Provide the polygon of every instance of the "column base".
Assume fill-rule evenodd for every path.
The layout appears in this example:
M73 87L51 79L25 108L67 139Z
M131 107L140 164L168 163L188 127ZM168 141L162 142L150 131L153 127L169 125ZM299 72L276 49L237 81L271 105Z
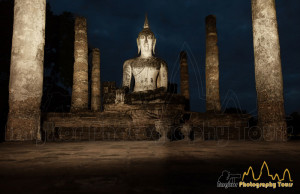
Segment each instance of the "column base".
M266 141L280 141L284 142L288 140L287 135L287 130L285 122L281 123L275 123L269 124L259 125L262 127L260 127L262 131L263 136L263 140Z
M40 141L41 139L40 126L40 115L35 115L31 116L27 115L15 115L9 114L8 117L6 131L5 137L5 141L25 141L36 140Z

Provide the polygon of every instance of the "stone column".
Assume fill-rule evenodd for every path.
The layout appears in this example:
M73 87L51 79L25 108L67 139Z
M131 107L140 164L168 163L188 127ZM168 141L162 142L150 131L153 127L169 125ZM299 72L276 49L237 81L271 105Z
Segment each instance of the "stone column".
M100 111L101 109L101 92L100 88L101 83L100 74L100 52L98 48L94 48L92 54L92 76L91 95L91 110L94 111Z
M255 75L257 96L258 116L258 121L259 125L263 131L263 138L267 141L282 141L286 140L286 128L283 93L283 82L281 66L280 48L275 5L275 0L252 0L252 11L253 33L253 38L255 62Z
M87 23L85 18L83 17L77 17L75 20L75 30L74 53L74 61L75 59L74 65L73 82L72 95L71 112L75 112L86 111L88 108L88 53L87 30Z
M190 102L189 85L189 77L188 70L187 55L185 51L182 51L180 54L180 83L181 95L183 95L184 96L186 100L185 109L188 110L190 109Z
M206 17L206 67L205 71L206 79L206 111L213 111L217 112L221 111L221 107L219 89L219 54L217 42L216 18L214 15L210 15Z
M15 0L14 9L14 18L13 31L10 72L9 93L9 110L6 131L6 141L11 141L40 140L40 108L43 86L43 65L44 55L45 33L45 20L46 0Z

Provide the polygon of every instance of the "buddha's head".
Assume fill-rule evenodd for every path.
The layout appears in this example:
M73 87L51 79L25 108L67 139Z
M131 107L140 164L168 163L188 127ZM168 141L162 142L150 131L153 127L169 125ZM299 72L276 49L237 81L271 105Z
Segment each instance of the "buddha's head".
M152 56L152 51L154 55L155 53L155 51L156 39L153 32L150 29L150 28L148 23L147 14L145 18L144 28L139 34L137 39L138 53L138 54L140 53L146 56Z

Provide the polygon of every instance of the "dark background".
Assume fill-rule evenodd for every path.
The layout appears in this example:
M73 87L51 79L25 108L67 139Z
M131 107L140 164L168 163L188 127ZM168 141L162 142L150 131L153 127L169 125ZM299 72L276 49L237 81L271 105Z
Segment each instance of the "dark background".
M231 0L206 0L202 1L192 0L173 1L175 0L155 1L138 0L130 1L114 0L110 1L98 0L50 0L49 2L55 15L67 11L86 17L88 22L88 34L90 47L98 47L101 51L102 80L115 80L121 86L122 72L122 64L126 59L134 57L137 53L136 39L143 26L145 13L147 12L151 29L155 33L157 40L156 54L163 58L169 64L169 77L170 81L179 83L179 51L184 50L188 51L189 64L192 110L205 111L205 24L204 20L207 15L212 14L216 15L219 40L220 58L220 94L223 108L230 106L238 106L252 113L256 112L256 99L254 69L254 60L252 36L251 1ZM300 2L296 0L280 1L276 1L281 50L286 111L288 114L295 110L300 111L300 104L298 100L300 96L300 69L298 57L300 52ZM229 106L225 103L229 100Z
M205 17L210 14L214 14L217 18L218 42L220 54L220 93L222 106L224 110L231 107L247 111L254 116L256 115L256 95L255 86L251 10L251 1L233 0L188 0L176 1L172 0L158 1L134 0L130 1L112 0L48 0L47 9L45 56L44 91L42 106L42 112L54 111L58 112L69 111L72 81L73 65L74 17L79 15L87 18L89 48L99 48L101 53L101 81L116 81L118 86L121 86L122 74L122 66L124 61L137 55L136 37L143 27L145 14L147 11L150 26L157 39L156 54L167 62L169 67L169 81L179 84L179 53L183 50L187 51L189 64L191 105L191 110L205 112ZM295 117L299 118L300 104L298 100L300 96L300 69L298 56L300 52L300 0L277 1L276 2L279 34L280 39L286 115L293 115L287 119L289 123ZM0 0L0 80L1 92L0 96L1 124L1 135L3 137L8 107L8 92L9 72L13 17L13 0Z

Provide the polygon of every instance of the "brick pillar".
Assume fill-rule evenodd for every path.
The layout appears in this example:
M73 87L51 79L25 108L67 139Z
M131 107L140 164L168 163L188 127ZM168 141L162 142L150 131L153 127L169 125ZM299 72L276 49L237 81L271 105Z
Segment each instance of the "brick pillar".
M212 111L219 112L221 111L221 107L219 89L219 53L217 43L217 38L216 21L216 17L212 15L210 15L206 17L206 67L205 71L206 79L206 111Z
M15 0L14 9L14 18L13 31L10 72L9 93L9 109L6 132L6 141L11 141L40 140L40 108L43 89L43 65L44 55L45 33L45 20L46 0Z
M186 110L190 110L190 102L189 85L189 77L188 70L187 55L185 51L182 51L180 54L180 83L181 95L183 95L185 97L186 101L185 108Z
M100 78L100 52L98 48L94 48L92 54L92 77L91 96L91 110L94 111L100 111L101 109L101 92L100 88L101 83Z
M72 95L71 112L86 111L88 108L88 53L87 30L87 23L85 18L83 17L77 17L75 20L75 30L74 53L74 67L73 82Z
M263 138L267 141L283 141L287 139L284 105L283 90L283 82L281 66L280 48L275 5L275 0L252 0L252 12L253 34L254 53L255 61L255 74L257 97L258 119L259 125L263 131Z

